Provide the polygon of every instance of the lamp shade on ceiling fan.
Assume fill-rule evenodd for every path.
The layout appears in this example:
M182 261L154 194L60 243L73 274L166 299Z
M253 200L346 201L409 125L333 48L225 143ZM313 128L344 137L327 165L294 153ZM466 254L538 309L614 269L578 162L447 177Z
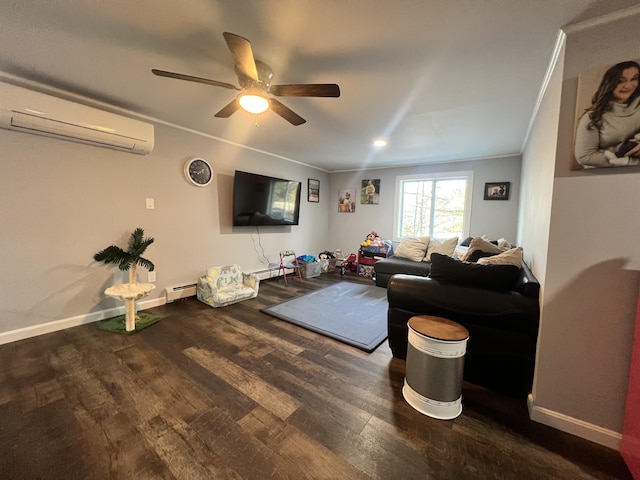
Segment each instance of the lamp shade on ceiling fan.
M253 114L259 114L265 112L269 107L269 101L265 98L259 95L253 94L241 94L238 100L241 107L246 111Z

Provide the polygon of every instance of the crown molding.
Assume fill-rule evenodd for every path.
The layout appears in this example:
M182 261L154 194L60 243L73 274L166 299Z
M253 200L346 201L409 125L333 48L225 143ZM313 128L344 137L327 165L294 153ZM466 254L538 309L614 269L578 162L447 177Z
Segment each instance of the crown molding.
M596 27L602 25L615 22L628 17L636 15L640 15L640 5L630 7L591 19L564 26L562 29L567 35L569 35Z

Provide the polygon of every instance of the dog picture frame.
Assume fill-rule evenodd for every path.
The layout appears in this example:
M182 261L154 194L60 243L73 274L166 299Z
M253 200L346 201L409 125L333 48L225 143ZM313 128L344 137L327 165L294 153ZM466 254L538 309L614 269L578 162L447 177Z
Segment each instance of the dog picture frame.
M484 196L484 200L508 200L510 191L510 182L492 182L490 183L485 183Z

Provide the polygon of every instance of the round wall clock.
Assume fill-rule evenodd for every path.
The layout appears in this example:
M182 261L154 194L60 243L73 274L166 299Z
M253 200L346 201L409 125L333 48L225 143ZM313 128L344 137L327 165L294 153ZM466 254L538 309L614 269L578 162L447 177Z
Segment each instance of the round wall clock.
M194 185L201 187L208 185L213 180L213 173L210 164L204 159L197 157L189 157L185 163L184 168L184 172L187 180Z

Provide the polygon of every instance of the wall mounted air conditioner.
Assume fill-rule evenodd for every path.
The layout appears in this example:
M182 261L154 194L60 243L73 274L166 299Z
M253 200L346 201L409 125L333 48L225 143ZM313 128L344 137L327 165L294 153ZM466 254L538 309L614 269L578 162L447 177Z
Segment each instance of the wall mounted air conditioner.
M0 127L16 131L40 135L139 154L150 154L154 145L154 130L153 125L140 121L13 85L0 82Z

